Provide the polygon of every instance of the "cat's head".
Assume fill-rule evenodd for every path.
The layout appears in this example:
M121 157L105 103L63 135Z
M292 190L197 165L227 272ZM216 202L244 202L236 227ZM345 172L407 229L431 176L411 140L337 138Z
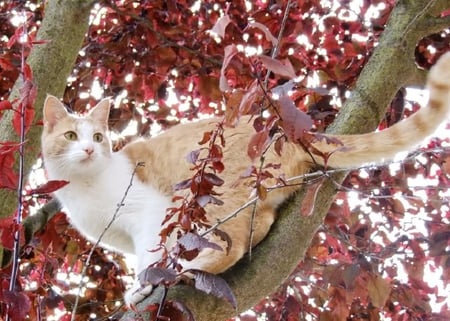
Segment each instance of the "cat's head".
M108 98L101 101L85 115L81 116L69 113L64 106L56 97L48 95L45 101L43 111L43 121L44 125L42 137L42 150L45 164L49 173L63 177L50 177L53 179L74 177L74 175L95 175L95 173L104 169L111 155L111 143L109 137L107 124L110 107L110 102Z

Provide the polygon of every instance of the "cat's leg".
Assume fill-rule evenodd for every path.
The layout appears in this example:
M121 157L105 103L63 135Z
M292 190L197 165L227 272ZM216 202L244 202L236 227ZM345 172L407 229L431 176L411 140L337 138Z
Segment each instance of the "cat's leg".
M275 210L270 206L261 204L258 208L257 218L253 222L253 226L248 222L252 222L248 213L244 213L234 221L232 220L219 227L223 232L227 233L231 240L231 248L227 251L227 242L223 240L218 236L211 232L207 237L210 241L219 245L224 249L221 251L209 248L203 249L195 259L191 261L184 261L180 262L184 271L192 269L205 271L214 274L222 273L234 265L249 251L250 229L253 229L252 247L259 243L267 234L275 218ZM162 257L160 252L150 252L145 245L151 244L149 240L135 244L136 252L138 263L137 271L140 273L146 269L149 265L157 261ZM136 282L130 290L128 290L125 296L125 300L128 305L135 304L139 302L152 293L153 289L151 285L142 288L137 277Z
M136 275L135 280L133 285L130 289L126 291L124 298L126 304L129 306L137 304L151 294L153 290L153 285L142 286L138 276L143 272L152 264L160 260L161 258L161 251L153 252L149 250L150 248L149 244L153 241L156 245L155 240L151 240L147 237L135 237L135 252L137 260Z

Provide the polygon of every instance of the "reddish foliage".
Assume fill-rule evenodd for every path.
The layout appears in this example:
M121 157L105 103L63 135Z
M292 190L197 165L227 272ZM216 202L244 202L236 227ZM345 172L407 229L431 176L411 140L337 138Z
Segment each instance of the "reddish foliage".
M297 1L290 10L280 44L277 39L285 10L283 2L253 1L249 10L243 1L200 1L197 13L190 9L192 3L168 1L109 1L103 1L98 24L92 25L73 70L73 82L67 86L64 99L76 111L82 111L94 98L79 99L80 92L90 92L94 80L104 89L104 95L116 98L127 92L119 108L113 110L110 126L120 132L132 121L136 121L138 134L147 135L155 122L165 129L179 122L181 118L192 120L204 114L225 114L224 124L218 124L215 131L198 134L199 148L185 157L193 169L192 176L176 185L176 189L190 191L192 198L177 198L181 206L169 210L167 219L176 218L161 234L163 242L176 228L190 233L180 239L175 252L165 253L160 266L151 268L144 281L154 284L173 284L179 258L193 259L202 248L213 246L204 238L189 239L197 229L211 227L205 219L205 204L222 204L214 188L224 183L220 175L227 165L222 162L224 142L223 125L235 125L243 114L253 114L255 130L247 154L255 162L244 176L251 177L255 194L262 199L268 194L265 179L274 179L272 172L278 164L257 164L268 145L273 143L277 152L282 154L285 139L299 141L307 148L333 120L339 108L332 102L344 100L378 41L395 1L364 1L359 13L348 6L349 1L337 2L332 10L320 1ZM441 150L442 140L434 140L418 162L408 160L395 172L386 167L372 168L350 174L345 182L322 227L311 242L306 258L279 291L253 308L253 314L242 315L241 320L253 321L262 316L269 320L376 320L449 319L449 302L426 277L428 270L442 270L442 283L448 286L450 277L448 196L442 193L449 187L449 155ZM50 315L55 307L70 310L74 299L68 289L76 286L56 279L57 271L79 273L91 245L71 229L62 213L55 216L24 250L21 258L23 268L18 283L37 284L37 288L26 292L8 290L7 269L2 275L1 310L15 320L23 319L28 312L33 319L36 307L44 307L43 315ZM35 88L31 70L21 59L36 42L34 38L45 7L38 4L34 10L28 1L6 1L0 8L0 32L5 50L0 53L0 117L7 112L14 112L13 122L15 131L20 134L23 119L26 130L33 125ZM96 250L87 275L98 287L88 290L77 316L77 320L87 320L92 312L99 318L110 317L122 295L124 284L118 277L126 273L121 258L114 256L111 261L103 250ZM429 67L440 53L449 50L449 32L442 32L422 39L416 49L416 60L421 67ZM16 189L18 177L14 168L14 160L20 146L19 142L0 142L0 188ZM222 281L200 273L196 276L198 288L233 302L232 295ZM180 302L167 302L161 315L172 320L194 319ZM11 217L0 222L2 245L11 249L14 232L23 230ZM389 126L400 118L406 98L399 92L382 127ZM63 186L66 182L51 182L28 192L24 199L29 205L39 204L31 196L49 193ZM12 10L26 13L29 26L25 41L19 41L26 29L11 24ZM19 74L25 79L20 99L14 102L6 100ZM262 111L273 110L275 104L282 121L261 118ZM431 180L433 186L413 188L411 179L424 177ZM367 18L366 14L382 3L384 7L376 18ZM320 86L310 89L307 79L311 74L319 78ZM260 50L253 56L246 56L241 49L248 45ZM312 202L305 202L302 209L303 216L312 213ZM283 97L278 103L267 101L271 91ZM309 189L310 201L315 197L320 180ZM432 312L428 296L436 293L437 304ZM356 192L361 198L356 202L348 197L347 191ZM318 133L305 135L312 125L311 116ZM217 229L216 234L232 245L226 234ZM280 53L272 59L272 49L278 45ZM172 103L167 100L174 92L179 100ZM61 296L51 289L52 284L62 290ZM219 36L220 42L211 37L211 30ZM330 156L311 151L324 159ZM71 315L67 313L60 320L69 320ZM6 312L4 303L10 303L10 309Z
M15 189L17 186L18 176L14 168L15 158L15 153L19 150L20 146L19 144L11 142L0 142L0 169L1 167L0 176L0 188Z

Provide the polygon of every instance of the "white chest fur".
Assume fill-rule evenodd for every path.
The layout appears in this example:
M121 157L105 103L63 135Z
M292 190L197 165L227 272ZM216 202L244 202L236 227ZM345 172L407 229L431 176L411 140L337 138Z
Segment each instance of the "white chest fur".
M134 167L122 153L114 153L104 166L104 170L100 170L94 175L74 175L70 177L64 177L64 173L53 172L51 164L47 164L50 179L64 179L70 181L67 186L56 192L58 198L67 210L71 223L92 241L96 242L102 234L101 245L122 252L136 254L136 248L146 247L148 249L154 248L159 243L159 232L161 228L161 223L165 215L166 208L170 206L170 198L163 195L150 185L144 184L136 176L132 177Z

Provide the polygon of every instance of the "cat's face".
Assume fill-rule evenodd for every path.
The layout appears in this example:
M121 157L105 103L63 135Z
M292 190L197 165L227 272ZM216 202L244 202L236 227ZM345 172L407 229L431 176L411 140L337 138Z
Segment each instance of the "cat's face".
M91 176L105 168L111 155L111 144L108 133L107 127L107 123L110 105L109 100L103 100L84 116L79 116L68 113L63 105L56 97L48 96L44 104L43 116L44 124L44 128L42 136L42 147L43 155L47 170L53 174L57 174L63 178L73 177L73 175L87 175Z

